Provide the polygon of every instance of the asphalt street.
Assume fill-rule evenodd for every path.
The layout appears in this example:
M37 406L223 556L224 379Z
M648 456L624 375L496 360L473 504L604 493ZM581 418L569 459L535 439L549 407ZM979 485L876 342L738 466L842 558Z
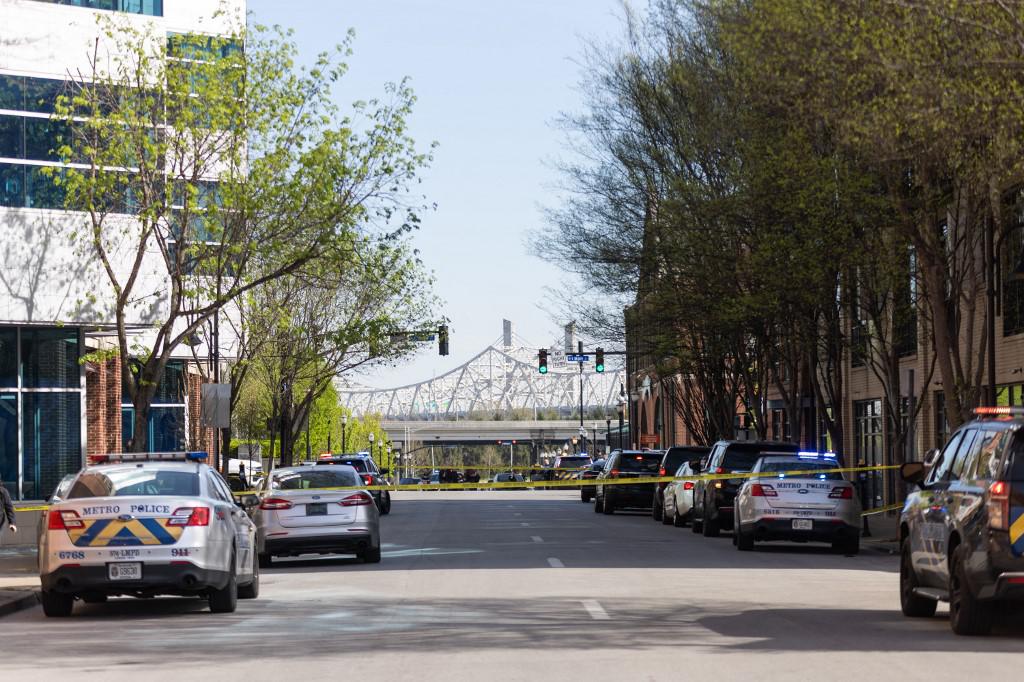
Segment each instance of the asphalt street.
M1012 679L1024 646L1024 624L1018 614L1007 614L991 638L958 638L949 631L944 605L934 619L909 620L899 613L897 558L869 550L850 558L813 545L760 546L755 553L737 553L726 534L715 540L654 522L644 513L595 514L575 491L465 492L395 494L392 514L383 518L384 560L377 566L346 558L315 558L277 562L263 573L261 599L241 602L235 615L211 615L197 599L112 600L104 605L77 604L71 619L46 619L38 607L0 619L1 670L13 679L34 679L59 673L61 679L154 680L372 679L377 680L792 680L797 678L851 680L961 680L971 678Z

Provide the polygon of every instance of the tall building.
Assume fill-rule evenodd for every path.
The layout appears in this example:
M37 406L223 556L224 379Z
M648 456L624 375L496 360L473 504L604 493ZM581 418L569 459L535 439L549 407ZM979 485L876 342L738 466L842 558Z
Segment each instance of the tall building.
M113 325L106 308L96 302L110 286L75 234L84 224L83 215L64 210L63 191L41 169L62 165L55 151L60 122L54 120L54 103L69 76L89 72L90 55L107 53L116 45L102 34L99 19L113 14L137 27L151 29L156 37L181 33L221 34L232 17L244 16L244 0L232 0L225 15L215 14L225 5L219 0L0 0L0 179L0 378L0 477L17 500L46 499L65 475L78 471L88 455L123 449L135 415L122 387L122 358L82 360L91 351L113 348ZM200 376L190 351L186 347L167 369L149 418L148 447L153 451L207 445L210 434L198 424ZM150 289L157 294L166 289L159 267L145 267ZM150 320L143 315L132 321L134 332L144 346Z

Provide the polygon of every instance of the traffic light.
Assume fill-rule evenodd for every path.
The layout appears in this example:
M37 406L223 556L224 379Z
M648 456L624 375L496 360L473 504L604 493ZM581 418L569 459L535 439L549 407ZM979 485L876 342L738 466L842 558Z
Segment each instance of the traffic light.
M538 352L538 361L539 359L538 369L540 374L546 374L548 371L548 351L545 349L540 349Z
M449 355L449 350L448 325L441 325L438 329L439 356L445 356Z
M596 353L595 370L599 373L603 373L605 369L604 358L604 349L600 347L596 349Z

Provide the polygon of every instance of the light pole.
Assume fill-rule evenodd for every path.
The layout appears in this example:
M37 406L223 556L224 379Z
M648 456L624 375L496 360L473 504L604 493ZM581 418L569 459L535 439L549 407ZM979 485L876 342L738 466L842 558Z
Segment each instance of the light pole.
M372 458L373 454L373 449L375 434L371 431L368 435L368 439L369 445L368 450Z
M580 453L587 452L587 431L585 427L581 424L579 429L580 439Z
M620 381L620 390L617 404L618 412L618 446L619 450L623 450L623 441L624 415L627 402L623 384Z
M605 455L609 454L610 450L610 440L611 419L606 417L606 427L605 450Z
M342 454L347 453L346 442L346 429L348 418L347 413L343 413L341 421L341 436L342 440L341 447Z

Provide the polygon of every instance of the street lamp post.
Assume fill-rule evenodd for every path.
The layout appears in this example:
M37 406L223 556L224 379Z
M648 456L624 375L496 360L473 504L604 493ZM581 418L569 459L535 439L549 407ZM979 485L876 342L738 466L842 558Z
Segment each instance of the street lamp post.
M606 417L606 426L605 451L606 456L610 451L610 439L611 419Z
M368 439L369 445L368 450L372 458L373 452L373 447L375 438L375 434L371 431L368 435Z
M346 429L348 418L347 413L343 413L341 423L342 430L341 431L341 436L342 440L341 447L342 454L347 453L346 442Z
M627 403L623 384L620 381L620 390L617 404L618 412L618 447L621 451L623 448L623 440L624 418L625 409Z

